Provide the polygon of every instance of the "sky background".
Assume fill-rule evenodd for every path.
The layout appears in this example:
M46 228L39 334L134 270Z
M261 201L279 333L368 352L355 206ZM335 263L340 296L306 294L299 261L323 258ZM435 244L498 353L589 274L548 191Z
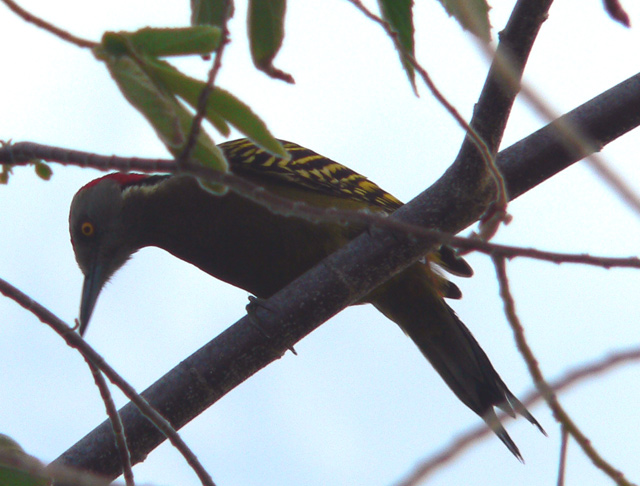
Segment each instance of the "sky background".
M389 485L405 476L415 464L481 421L455 398L402 331L368 305L347 309L296 345L298 357L288 354L238 387L180 432L219 485ZM464 134L421 85L419 99L412 92L389 39L345 0L291 0L289 4L284 47L274 64L295 76L296 86L272 80L253 69L245 40L245 2L238 1L219 84L252 106L278 137L297 142L361 172L406 202L437 179L454 159ZM167 153L143 118L125 103L105 69L89 52L65 43L25 22L0 6L0 43L3 61L0 139L43 143L104 154L162 157ZM140 391L243 315L248 293L220 282L157 249L143 249L101 294L86 339ZM575 366L638 343L638 271L559 265L519 259L507 266L520 318L546 377L556 378ZM12 301L0 298L0 430L43 461L51 461L105 419L104 408L83 359L48 328ZM78 312L82 278L73 256L68 233L68 206L77 189L102 173L53 165L53 180L43 183L30 168L16 168L9 185L0 187L0 275L71 324ZM638 72L639 33L609 20L598 0L558 0L540 33L525 74L526 81L561 114ZM495 242L559 251L619 256L638 255L639 219L581 162L510 204L512 223L499 231ZM601 453L632 480L640 481L640 416L638 411L640 366L623 367L560 395L561 402ZM555 484L560 431L547 408L539 404L531 410L550 435L547 439L522 419L506 424L527 462L523 467L493 435L432 477L428 484L525 485ZM417 57L450 101L469 119L489 66L472 39L431 0L415 7ZM504 317L491 261L474 253L467 258L477 272L471 280L456 280L465 298L451 304L473 332L512 391L521 396L533 387ZM105 30L134 30L144 26L182 26L189 23L189 2L153 1L113 0L109 2L23 0L22 7L79 36L97 41ZM197 485L197 479L175 450L164 444L134 469L137 481L162 485ZM640 134L637 130L604 148L603 157L638 191ZM605 485L612 482L587 462L575 443L570 443L566 484ZM503 142L504 148L545 124L521 101L517 103ZM501 1L490 12L495 35L504 26L514 2ZM177 63L191 74L203 78L209 65L198 58ZM640 3L625 1L632 24L640 25ZM127 401L114 389L119 406Z

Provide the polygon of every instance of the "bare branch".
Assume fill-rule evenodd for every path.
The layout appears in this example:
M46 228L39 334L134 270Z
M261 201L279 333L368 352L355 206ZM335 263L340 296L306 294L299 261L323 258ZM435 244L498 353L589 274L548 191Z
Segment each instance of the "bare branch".
M77 37L66 31L57 27L50 23L28 12L12 0L1 0L11 10L27 22L29 22L44 30L49 32L65 41L73 44L79 47L86 48L93 48L97 46L97 43Z
M374 248L371 237L380 233L373 231L352 243L269 300L270 312L261 317L261 323L273 338L267 341L249 322L241 320L167 374L142 394L178 427L188 422L241 382L274 360L331 316L356 299L370 286L375 286L378 271L380 281L390 274L401 259L410 260L425 251L425 245L414 242L415 248L409 249L396 237L384 238L382 247ZM518 196L584 156L567 150L554 124L551 124L502 152L497 159L511 196ZM636 75L573 111L565 116L596 141L595 146L600 147L640 124L640 75ZM103 451L100 445L113 440L109 423L105 422L62 456L58 461L111 475L119 473L117 454ZM466 207L456 204L457 194L444 184L438 184L429 191L438 203L424 206L418 201L417 212L427 211L427 219L434 222L439 214L438 224L446 230L457 231L473 221ZM146 454L164 439L131 404L120 412L129 436L146 437L138 451L132 451L133 458ZM11 162L11 151L0 149L4 161ZM304 299L314 299L314 312L310 313ZM187 408L180 398L186 394L193 398ZM114 459L109 464L96 462L96 457Z
M483 422L455 438L450 444L417 465L414 470L405 478L398 482L396 486L416 486L440 468L448 464L476 442L491 435L492 431ZM564 391L585 380L593 378L600 374L609 372L621 365L632 363L640 360L640 347L622 350L611 353L603 358L580 366L572 370L550 383L550 387L555 394ZM542 399L541 391L535 390L529 392L522 402L528 408ZM509 419L508 415L500 412L499 417L500 422Z
M243 319L178 366L160 382L152 386L144 395L153 403L162 403L163 409L176 413L170 418L178 426L183 425L231 389L278 357L284 351L342 308L357 300L389 276L403 269L430 248L424 241L405 241L380 230L362 236L268 300L270 312L261 317L261 324L273 338L265 342L264 336ZM408 223L441 228L445 231L456 232L477 219L491 199L491 191L478 188L478 181L483 181L486 169L478 158L476 147L469 142L470 148L462 150L453 168L437 183L418 199L398 212L397 216ZM486 133L482 135L492 148L500 142L513 97L503 95L504 86L487 83L493 85L499 103L487 96L478 107L474 119ZM510 177L511 163L503 166L498 157L498 163L507 183L524 191L551 176L542 170L547 162L532 152L513 159L521 172ZM108 424L103 425L63 455L59 461L89 468L101 467L104 474L117 474L112 464L95 466L95 456L109 454L94 443L96 438L111 433ZM526 59L539 25L539 12L545 11L543 2L518 2L519 8L529 10L517 12L524 18L522 28L510 29L510 34L522 36L522 48L515 49ZM129 405L121 412L126 429L137 427L135 432L146 441L141 450L147 452L164 439ZM554 154L556 165L549 171L558 171L578 159L574 153L568 153L560 141L543 139L538 150L545 151L547 144L557 143ZM192 398L194 408L185 410L180 400L186 393ZM619 129L624 124L637 123L628 118L614 123ZM314 300L313 312L306 303ZM614 139L622 133L613 134L605 130Z
M127 486L134 486L134 479L131 462L131 457L128 448L122 422L105 379L98 368L89 360L85 358L90 369L95 383L99 390L114 432L116 446L118 451L125 481Z
M207 101L210 95L213 90L216 78L222 65L222 58L226 44L228 43L228 31L225 23L223 27L219 45L216 51L213 64L208 74L207 83L200 93L198 100L197 110L191 124L191 128L183 151L176 160L179 167L183 166L190 158L197 141L198 135L207 110Z
M203 485L208 486L215 486L210 476L193 453L168 421L127 383L83 338L50 311L28 296L4 280L0 278L0 293L13 300L33 314L45 324L49 326L64 339L68 346L79 351L86 360L92 363L110 379L131 401L143 415L145 421L162 433L183 456L187 462L197 474ZM141 460L141 451L132 448L132 459L137 462ZM119 456L116 452L115 460L118 465L118 475L120 472L120 465ZM112 433L111 422L106 421ZM126 424L125 418L121 413L122 421ZM135 434L126 434L130 437L136 437ZM111 441L112 446L116 441ZM109 461L108 457L102 458Z
M507 194L504 180L495 162L495 153L497 146L492 151L485 142L481 135L465 119L435 84L428 72L399 41L398 37L389 24L366 8L360 0L348 0L368 18L380 25L393 42L395 47L419 74L425 84L436 99L460 126L465 132L477 149L488 170L497 190L494 204L501 216L497 217L496 222L500 222L506 214L507 201ZM483 236L493 236L494 231L490 231L490 235Z
M564 263L572 263L603 267L607 269L616 267L623 268L640 268L640 259L635 256L624 258L593 256L585 254L575 254L551 252L530 248L522 248L509 246L486 242L482 242L475 239L465 239L458 237L453 237L445 243L458 248L463 248L467 250L474 250L492 256L499 256L511 259L518 257L523 257L552 262L557 264Z
M434 241L440 244L447 244L466 252L477 251L489 255L499 255L509 259L523 257L558 263L576 263L602 267L607 269L617 267L640 268L640 258L633 256L624 258L552 252L529 248L523 248L492 243L473 237L467 238L405 222L370 212L318 207L281 197L267 191L262 187L232 173L225 173L193 164L188 164L181 169L176 162L170 159L152 159L106 156L25 142L0 149L0 161L11 160L14 165L28 163L36 157L59 163L104 169L109 168L121 171L139 170L145 172L174 172L179 170L190 173L211 182L224 184L232 190L265 206L276 213L308 219L319 222L352 223L379 229L384 229L411 238L422 238L428 242Z
M557 486L564 486L566 469L566 465L569 435L565 427L561 425L561 442L559 462L558 475Z
M555 111L530 85L522 84L520 88L522 94L537 113L545 120L552 121L557 119L556 124L567 150L588 154L587 160L592 168L621 198L636 214L640 217L640 198L631 188L606 162L603 157L596 153L597 149L593 145L595 141L568 120L563 118L559 118ZM520 73L513 68L509 59L499 51L493 52L489 46L479 42L481 47L488 56L493 58L496 66L500 70L505 81L515 86L520 83Z
M517 346L525 361L536 386L551 409L556 419L560 422L567 433L571 435L596 467L600 469L620 486L632 486L630 482L626 480L623 473L616 469L599 454L588 439L560 404L554 391L546 381L538 364L537 360L528 344L524 335L524 330L515 310L515 303L511 294L506 269L505 259L501 257L494 257L493 259L499 284L501 297L503 301L507 319L512 328Z

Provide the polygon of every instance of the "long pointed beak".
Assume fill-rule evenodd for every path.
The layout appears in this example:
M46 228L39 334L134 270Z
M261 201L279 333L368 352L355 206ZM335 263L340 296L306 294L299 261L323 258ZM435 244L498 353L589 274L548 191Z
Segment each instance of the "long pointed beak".
M80 323L79 332L82 337L85 333L90 319L102 287L103 283L102 273L103 273L102 267L98 264L94 264L87 275L85 275L82 292L80 310Z

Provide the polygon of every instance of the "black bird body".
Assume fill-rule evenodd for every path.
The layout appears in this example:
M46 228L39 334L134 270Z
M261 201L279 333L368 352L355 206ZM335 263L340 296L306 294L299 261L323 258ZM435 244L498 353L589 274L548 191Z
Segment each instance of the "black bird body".
M359 233L353 228L311 222L303 219L276 215L263 206L231 192L221 197L214 196L202 189L194 178L187 176L167 177L154 188L154 194L132 191L123 211L128 220L127 225L136 225L145 238L140 241L141 246L158 246L219 279L246 290L258 297L266 299ZM207 224L188 215L207 213Z
M82 334L85 330L101 288L135 251L145 246L157 246L194 265L213 276L266 299L363 231L364 227L317 222L281 215L233 192L218 197L206 191L190 176L149 176L137 174L111 174L88 184L75 195L70 214L70 229L76 258L85 276L80 316ZM400 326L415 343L462 402L484 419L514 455L521 459L519 451L496 417L494 407L499 407L513 415L517 412L539 427L537 422L508 389L473 336L442 297L461 297L458 288L432 269L432 261L458 275L471 276L471 268L448 249L443 248L406 269L372 292L364 299ZM244 139L221 144L233 172L252 181L281 196L316 206L358 209L390 213L403 204L362 176L339 164L295 144L282 142L293 158L288 162L271 156Z

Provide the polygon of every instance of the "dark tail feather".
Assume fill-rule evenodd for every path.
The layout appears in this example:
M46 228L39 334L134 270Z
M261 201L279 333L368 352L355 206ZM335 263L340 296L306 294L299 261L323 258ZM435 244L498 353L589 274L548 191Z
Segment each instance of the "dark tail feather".
M515 418L518 413L539 429L541 433L547 436L546 432L538 422L526 408L509 390L500 379L507 400L496 406L513 418ZM520 453L518 448L506 431L497 416L493 407L491 407L482 418L492 430L512 453L523 463L525 462Z
M489 427L505 445L509 450L520 462L524 463L524 460L517 446L504 428L492 406L485 414L482 418L486 422Z
M513 417L515 417L515 414L519 414L528 420L532 425L536 426L543 435L548 436L545 430L526 408L508 389L503 383L504 388L506 392L506 396L508 405L502 404L497 406L507 413Z
M469 264L461 257L459 257L454 249L446 245L442 245L435 254L434 263L436 263L450 273L457 276L464 277L471 277L473 274L473 270Z
M519 413L544 433L542 427L506 386L492 365L489 359L471 333L454 312L438 295L423 267L414 266L395 277L374 292L369 300L384 314L399 325L414 342L459 399L483 419L515 456L522 461L519 450L497 418L494 407L498 407L514 417Z

